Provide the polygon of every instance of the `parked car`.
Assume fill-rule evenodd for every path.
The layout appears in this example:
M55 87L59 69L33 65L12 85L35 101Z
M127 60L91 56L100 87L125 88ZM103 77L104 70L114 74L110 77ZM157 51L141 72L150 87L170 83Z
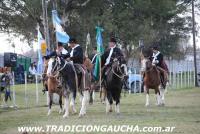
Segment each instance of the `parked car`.
M139 93L141 88L141 82L142 78L140 74L137 74L129 73L128 83L129 89L131 92L132 93ZM141 92L143 92L142 90Z

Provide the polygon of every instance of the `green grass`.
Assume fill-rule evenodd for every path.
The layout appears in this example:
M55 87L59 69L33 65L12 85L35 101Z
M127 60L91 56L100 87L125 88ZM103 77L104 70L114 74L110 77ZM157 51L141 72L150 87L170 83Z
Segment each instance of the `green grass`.
M64 120L61 115L58 114L59 106L53 104L52 113L50 117L46 116L47 112L46 101L46 95L42 95L41 89L42 85L39 85L40 88L39 105L36 105L35 92L35 85L28 85L27 88L28 104L27 108L25 104L24 89L24 85L18 85L15 87L16 91L16 102L18 106L17 110L10 108L6 109L0 108L0 134L13 134L17 133L17 127L26 125L27 126L36 126L40 125L43 126L52 124L59 125L82 125L94 124L98 125L105 124L109 125L113 124L118 125L129 124L129 125L150 126L160 126L165 127L170 126L174 126L176 127L173 133L182 134L182 133L189 134L199 134L200 130L200 89L198 88L187 89L177 90L168 90L168 93L166 95L166 107L159 107L155 106L155 95L151 91L150 102L150 107L147 108L144 106L145 102L145 95L141 94L127 94L125 98L122 94L120 110L122 114L118 115L114 114L116 113L105 114L105 105L101 104L99 99L99 95L96 94L97 99L93 105L89 105L86 116L82 118L78 118L78 115L70 115L70 117ZM77 103L76 107L78 111L80 108L80 103L77 98L76 103ZM10 106L13 103L9 102Z

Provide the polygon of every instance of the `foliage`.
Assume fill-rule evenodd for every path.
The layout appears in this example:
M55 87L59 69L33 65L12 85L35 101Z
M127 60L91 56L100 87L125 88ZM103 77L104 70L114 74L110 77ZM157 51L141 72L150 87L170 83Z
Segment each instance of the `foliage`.
M75 36L82 45L85 46L87 32L91 33L92 43L91 47L96 45L95 34L95 26L100 25L106 30L103 32L104 46L106 46L110 36L116 36L118 40L127 50L128 57L132 55L136 52L126 48L138 47L138 40L143 39L146 46L153 44L155 42L159 42L161 49L165 55L173 55L179 53L178 44L180 38L186 38L191 27L191 17L186 15L182 16L188 11L188 6L190 6L191 0L126 0L56 0L50 0L48 3L48 10L51 44L55 44L54 34L51 19L51 10L56 7L63 21L63 25L65 29L70 36ZM42 20L40 16L42 16L42 6L40 0L1 0L0 7L0 28L4 31L17 33L23 35L27 39L31 41L35 39L36 35L36 26L38 22L42 28Z

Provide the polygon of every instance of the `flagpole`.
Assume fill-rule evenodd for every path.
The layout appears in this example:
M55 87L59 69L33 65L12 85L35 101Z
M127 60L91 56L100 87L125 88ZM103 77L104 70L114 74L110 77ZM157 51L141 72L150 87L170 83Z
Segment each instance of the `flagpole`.
M102 75L101 66L101 53L99 56L99 66L100 64L99 71L100 71L99 73L100 77L99 75L100 88L100 91L102 91L101 82L102 77L101 79Z

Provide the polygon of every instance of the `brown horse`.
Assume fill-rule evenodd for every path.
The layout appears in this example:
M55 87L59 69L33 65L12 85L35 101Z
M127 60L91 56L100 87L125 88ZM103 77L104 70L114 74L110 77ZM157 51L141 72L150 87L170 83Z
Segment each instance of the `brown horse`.
M59 81L59 76L48 76L47 84L48 88L48 92L49 102L48 101L49 107L48 114L49 116L51 112L51 108L53 101L53 94L56 93L59 95L59 102L60 108L59 113L62 113L63 109L62 108L62 97L63 93L62 92L62 88L59 82L60 80Z
M87 69L89 73L90 81L90 86L91 84L89 92L90 95L89 98L90 96L89 100L89 104L93 104L93 102L95 98L95 90L97 86L97 82L94 80L95 79L91 77L94 75L92 75L94 67L94 66L91 61L88 57L84 57L84 63L83 64Z
M48 98L49 96L48 107L49 107L48 114L46 115L50 115L51 113L51 108L53 101L53 94L55 93L59 95L59 102L60 108L59 113L62 113L63 109L62 111L62 89L59 82L59 78L58 75L53 74L51 75L47 75L48 64L49 60L45 60L44 65L45 66L44 69L43 76L42 74L43 80L43 87L46 88L42 91L45 93L45 91L48 91Z
M158 107L160 105L164 105L164 88L162 87L161 86L160 72L157 68L156 66L152 65L151 60L150 62L149 58L144 57L141 62L142 64L143 70L144 90L146 94L146 104L144 105L149 106L149 89L154 89L155 91L155 93L157 97L157 103Z

